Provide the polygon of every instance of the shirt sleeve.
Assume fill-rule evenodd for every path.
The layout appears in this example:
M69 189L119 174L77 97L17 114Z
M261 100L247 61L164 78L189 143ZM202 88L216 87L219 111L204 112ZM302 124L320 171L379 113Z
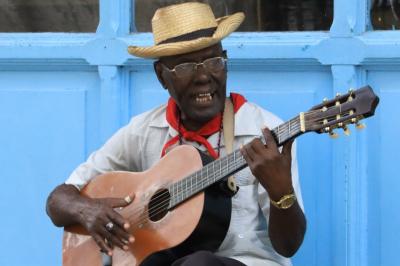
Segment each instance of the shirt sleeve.
M87 161L78 166L72 173L66 181L65 184L70 184L80 189L88 183L93 177L110 171L114 171L118 170L123 171L130 169L130 161L128 152L129 134L129 126L125 126L119 130L98 150L94 152L88 157Z

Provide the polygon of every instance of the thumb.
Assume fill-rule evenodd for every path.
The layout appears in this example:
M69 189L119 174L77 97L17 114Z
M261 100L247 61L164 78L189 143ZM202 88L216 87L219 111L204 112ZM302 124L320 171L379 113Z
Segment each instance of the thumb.
M292 144L293 146L294 139L293 139L291 140L290 140L284 144L282 149L282 153L286 158L288 155L291 160L291 156Z
M130 195L125 196L127 197L121 198L104 198L103 200L105 204L113 208L124 207L128 206L133 200L135 196L134 192Z

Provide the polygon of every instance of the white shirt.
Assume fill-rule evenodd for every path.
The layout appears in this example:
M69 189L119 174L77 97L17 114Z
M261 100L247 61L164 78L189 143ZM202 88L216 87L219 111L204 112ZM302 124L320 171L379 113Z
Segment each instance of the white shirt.
M67 179L66 184L72 184L81 188L92 178L100 174L111 171L131 171L140 172L146 170L159 161L162 149L167 141L178 134L176 130L170 127L166 119L166 104L132 118L129 124L122 128L107 141L104 146L90 155L87 161L79 166ZM232 211L230 227L224 240L216 254L236 259L250 266L260 266L291 265L290 259L284 258L275 252L268 236L269 200L268 194L251 172L248 167L234 174L237 184L240 188L238 192L232 199ZM246 102L235 114L234 151L253 139L262 135L261 128L268 126L271 130L283 122L274 115L254 104ZM299 184L295 144L293 145L292 154L292 182L299 205L303 208L301 193ZM217 150L219 132L209 136L208 140L215 150ZM195 142L184 141L185 144L189 144L203 151L207 150ZM221 156L226 155L223 135L221 141Z

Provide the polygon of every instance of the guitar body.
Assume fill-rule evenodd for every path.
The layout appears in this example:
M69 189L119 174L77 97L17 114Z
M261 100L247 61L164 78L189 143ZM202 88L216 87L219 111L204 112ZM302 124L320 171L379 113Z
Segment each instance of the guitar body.
M135 242L129 245L129 251L124 251L115 247L113 254L112 261L113 266L129 265L134 266L138 265L145 266L169 265L174 260L198 250L216 251L224 239L229 226L231 214L231 198L220 189L218 182L169 210L164 209L158 210L159 202L154 201L163 196L165 200L169 201L167 189L170 185L195 172L203 167L202 157L196 149L190 146L182 145L171 151L149 170L140 173L124 172L112 172L96 177L82 190L82 194L91 198L118 197L123 198L135 192L135 197L132 203L118 212L130 222L130 232L135 238ZM63 266L102 265L102 258L99 248L89 234L80 226L71 226L65 228L63 240Z

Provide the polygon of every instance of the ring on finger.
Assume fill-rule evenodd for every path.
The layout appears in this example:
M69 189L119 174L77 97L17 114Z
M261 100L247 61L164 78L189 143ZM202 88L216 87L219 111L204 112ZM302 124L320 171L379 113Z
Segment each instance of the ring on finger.
M105 228L109 231L111 231L114 227L114 223L112 222L108 222L105 226Z

